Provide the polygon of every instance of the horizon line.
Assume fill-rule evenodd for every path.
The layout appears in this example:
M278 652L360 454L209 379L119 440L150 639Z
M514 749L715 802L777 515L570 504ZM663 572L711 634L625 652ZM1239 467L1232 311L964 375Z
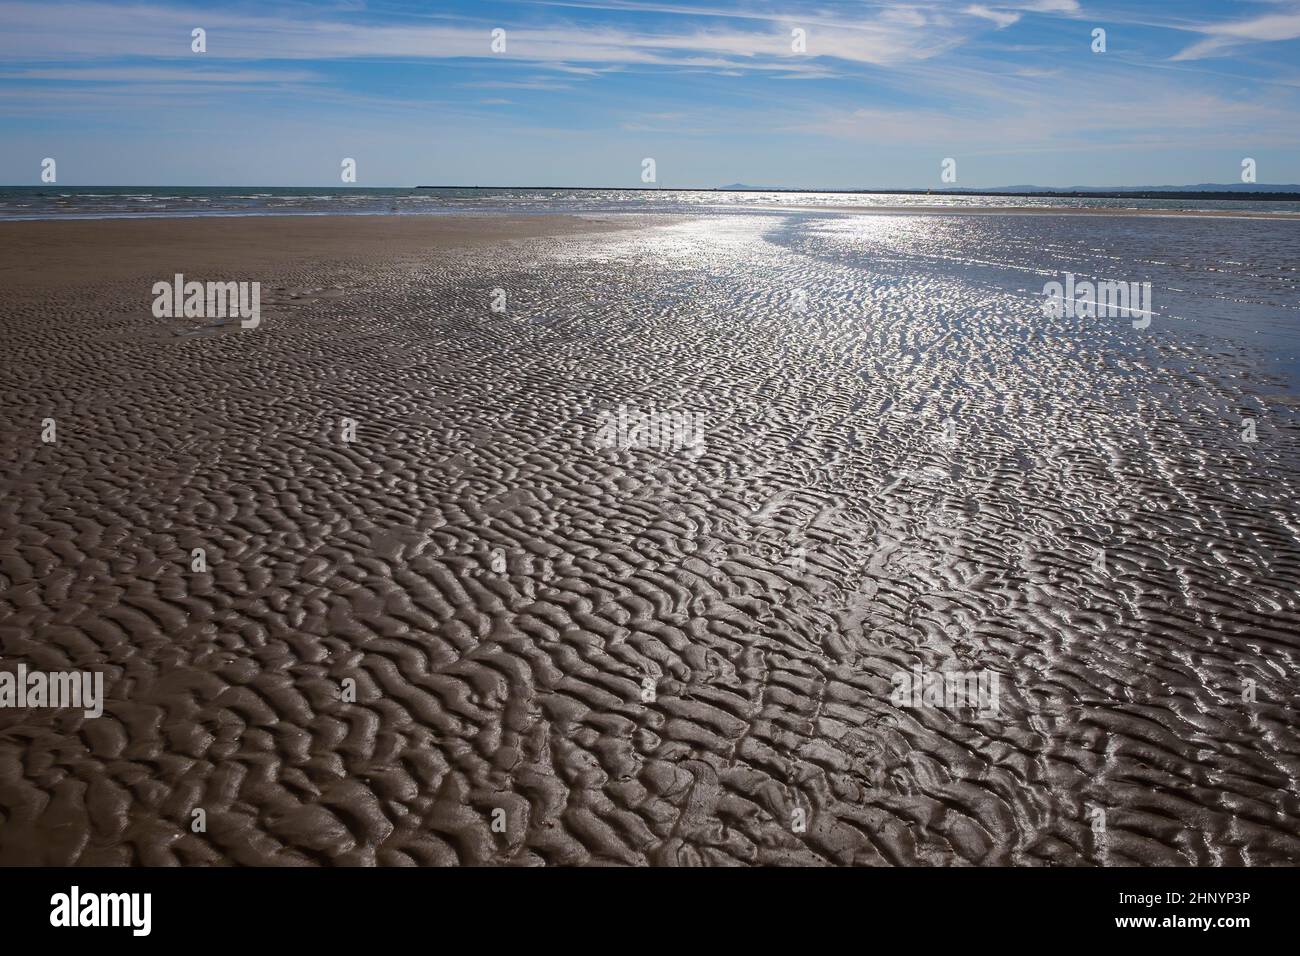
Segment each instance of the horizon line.
M252 185L248 184L122 185L97 184L60 186L56 183L0 185L0 189L45 189L49 191L99 189L266 189L318 189L338 192L376 190L544 190L580 192L721 192L866 195L910 195L1093 198L1222 198L1232 200L1278 201L1270 197L1300 197L1300 184L1234 184L1206 183L1197 185L1217 188L1122 186L1034 187L910 188L828 188L736 185L700 187L650 186L483 185L429 184L385 186L339 185Z

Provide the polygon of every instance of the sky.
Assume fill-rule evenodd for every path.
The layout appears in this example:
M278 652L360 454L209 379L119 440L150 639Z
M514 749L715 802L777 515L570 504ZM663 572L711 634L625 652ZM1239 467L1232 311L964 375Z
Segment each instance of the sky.
M1243 159L1253 159L1259 183L1300 183L1300 0L1146 2L1070 0L856 2L787 0L520 0L516 2L308 2L204 3L7 0L0 4L0 184L40 185L43 159L52 158L61 185L207 185L342 186L343 159L354 159L357 186L476 185L642 186L643 159L652 158L656 187L710 187L733 183L805 188L1167 185L1240 181ZM206 51L195 52L195 29L203 29ZM946 159L956 179L942 179Z

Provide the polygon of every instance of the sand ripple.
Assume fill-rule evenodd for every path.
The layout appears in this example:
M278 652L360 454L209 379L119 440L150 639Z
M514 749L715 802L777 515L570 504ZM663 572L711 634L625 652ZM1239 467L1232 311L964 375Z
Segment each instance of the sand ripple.
M1250 385L1248 352L1207 363L1184 340L1084 322L1049 324L1029 297L933 269L910 273L787 218L668 220L640 231L408 257L385 265L284 266L263 287L263 327L179 336L200 322L153 320L138 281L103 282L90 294L27 293L5 302L0 532L0 644L5 666L103 669L109 697L104 717L0 709L0 863L1271 864L1300 862L1296 673L1300 638L1300 464L1294 406ZM704 412L704 451L598 447L599 413L623 405ZM919 665L999 674L1000 713L892 704L891 676ZM58 420L58 443L38 440L43 418ZM1258 420L1258 443L1239 440L1245 416ZM507 313L490 311L493 288L508 290ZM206 549L208 572L191 571L191 549Z

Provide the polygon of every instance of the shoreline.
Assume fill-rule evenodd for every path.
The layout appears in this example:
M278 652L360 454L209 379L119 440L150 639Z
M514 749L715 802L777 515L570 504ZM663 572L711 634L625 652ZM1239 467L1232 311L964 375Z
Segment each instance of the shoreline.
M1160 218L1213 218L1300 222L1300 212L1260 210L1126 208L1022 205L1014 206L885 205L875 206L829 205L706 205L685 209L678 208L623 210L539 210L495 209L392 213L367 211L363 212L182 212L140 215L125 213L0 218L0 227L49 223L88 223L256 220L263 221L299 220L462 221L529 221L552 218L591 222L593 217L640 217L650 215L688 216L695 215L803 214L820 213L839 215L999 215L1086 216Z

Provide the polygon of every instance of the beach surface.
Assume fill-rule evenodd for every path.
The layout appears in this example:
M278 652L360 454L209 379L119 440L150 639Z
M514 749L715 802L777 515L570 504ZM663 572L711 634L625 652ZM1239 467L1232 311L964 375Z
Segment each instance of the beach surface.
M0 865L332 864L1289 865L1300 863L1300 393L1293 378L1300 224L1189 217L828 214L787 210L749 215L288 217L0 223L0 670L103 673L104 713L0 705ZM1041 288L1066 272L1154 283L1152 320L1044 317ZM260 282L260 324L210 317L155 318L152 286L185 280Z

